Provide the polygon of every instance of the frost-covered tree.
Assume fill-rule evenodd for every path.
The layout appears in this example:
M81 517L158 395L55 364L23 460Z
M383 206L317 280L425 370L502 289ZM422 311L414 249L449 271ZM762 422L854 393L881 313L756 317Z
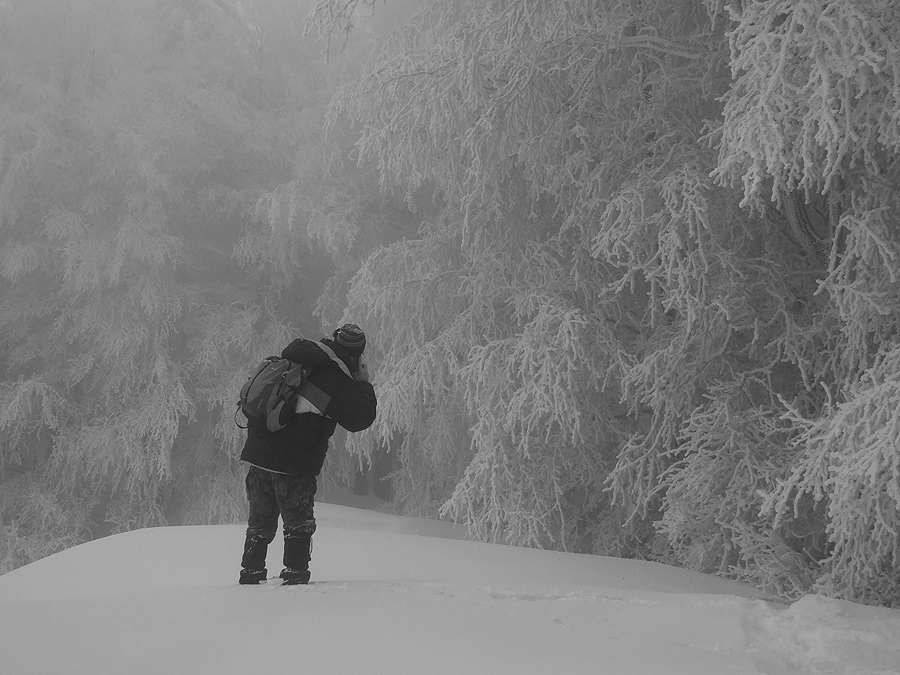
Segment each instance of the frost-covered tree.
M900 6L886 0L826 2L802 1L751 3L731 16L734 22L729 35L733 83L725 99L716 176L721 183L742 184L745 204L758 211L766 201L800 206L801 229L826 242L817 292L822 308L807 332L822 345L822 358L798 362L810 391L821 391L822 405L807 410L787 400L787 419L799 434L791 439L791 469L765 503L779 525L807 517L810 501L825 514L828 550L817 571L816 589L865 602L900 603L897 563L900 550L900 409L896 390L900 337L900 115Z
M382 412L368 444L396 447L402 459L402 494L415 509L435 507L464 520L481 536L515 543L651 557L747 579L790 598L814 587L854 599L895 604L900 596L895 566L900 518L897 498L895 364L898 313L897 142L898 9L887 0L769 2L561 0L460 0L421 4L382 45L365 76L338 94L331 112L360 122L359 163L376 168L385 191L403 190L411 208L422 214L419 235L377 250L353 279L348 310L372 326ZM374 1L323 0L314 18L321 31L341 33L379 9Z
M325 61L313 39L302 37L306 6L286 0L257 0L240 2L15 0L0 7L0 430L0 572L99 534L163 522L213 522L242 516L243 502L236 452L240 438L233 419L235 397L249 366L284 345L295 332L316 329L309 317L331 268L329 259L311 254L306 235L269 224L267 195L293 177L299 156L309 171L322 162L322 118L329 85Z

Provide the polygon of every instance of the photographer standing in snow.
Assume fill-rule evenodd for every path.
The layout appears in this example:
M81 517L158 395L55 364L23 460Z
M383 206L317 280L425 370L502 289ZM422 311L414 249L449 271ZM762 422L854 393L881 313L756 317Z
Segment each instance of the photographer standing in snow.
M282 352L281 357L311 369L298 390L281 410L279 421L287 426L277 431L269 431L264 423L250 421L241 460L251 465L246 478L246 486L250 509L240 573L239 584L257 584L267 579L266 558L268 546L276 536L279 514L283 522L284 544L283 570L280 575L284 584L307 584L310 577L311 538L315 531L314 504L318 476L324 463L330 440L338 424L349 432L363 431L375 421L377 401L363 356L367 338L357 324L345 324L333 332L332 337L316 341L301 338L293 340Z

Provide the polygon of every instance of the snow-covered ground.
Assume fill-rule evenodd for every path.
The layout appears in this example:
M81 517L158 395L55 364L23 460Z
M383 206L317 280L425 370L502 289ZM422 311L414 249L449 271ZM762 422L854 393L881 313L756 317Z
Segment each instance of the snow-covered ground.
M203 674L418 675L530 675L609 674L613 675L878 674L900 674L900 611L808 596L788 607L765 599L751 587L658 564L523 549L463 541L460 530L447 523L396 517L345 506L318 504L311 586L281 587L276 581L255 588L236 584L244 530L243 525L154 528L122 534L85 544L0 576L0 672L4 675ZM277 539L268 556L270 575L279 573L281 549Z

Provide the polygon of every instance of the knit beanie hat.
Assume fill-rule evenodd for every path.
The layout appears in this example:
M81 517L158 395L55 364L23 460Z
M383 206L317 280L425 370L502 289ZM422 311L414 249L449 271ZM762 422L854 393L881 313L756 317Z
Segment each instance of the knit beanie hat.
M362 354L366 345L366 336L360 327L355 324L349 323L343 325L334 331L333 335L335 342L343 347L353 356L358 356Z

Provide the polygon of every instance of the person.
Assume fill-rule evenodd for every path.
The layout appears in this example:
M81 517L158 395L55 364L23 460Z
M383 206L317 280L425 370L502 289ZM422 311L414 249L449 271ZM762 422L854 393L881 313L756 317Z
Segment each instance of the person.
M239 580L239 584L257 584L267 579L266 558L268 547L276 535L279 515L283 522L284 547L282 579L284 584L307 584L310 577L309 567L312 537L315 531L314 502L318 476L324 463L330 440L338 424L349 432L363 431L375 421L377 401L364 358L366 335L356 324L345 324L333 331L332 337L314 341L302 338L294 339L282 352L282 357L311 368L298 393L294 394L283 408L280 421L287 426L275 432L268 431L264 424L249 424L241 458L249 466L246 481L249 515Z

